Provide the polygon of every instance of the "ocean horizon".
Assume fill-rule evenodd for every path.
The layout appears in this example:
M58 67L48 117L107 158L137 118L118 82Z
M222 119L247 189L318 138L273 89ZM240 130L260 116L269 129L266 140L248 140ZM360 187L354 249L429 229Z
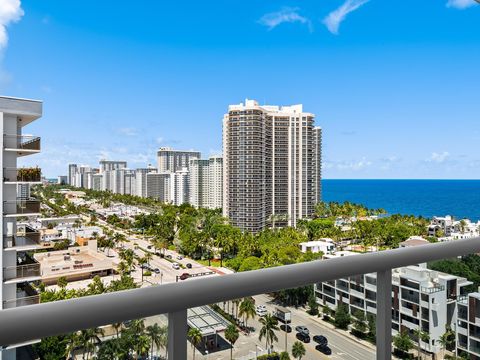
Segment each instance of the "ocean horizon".
M469 179L348 179L322 179L322 193L323 201L328 202L332 201L341 202L348 201L365 205L370 208L383 208L390 214L413 215L427 217L450 215L458 219L467 218L473 221L480 221L480 180Z

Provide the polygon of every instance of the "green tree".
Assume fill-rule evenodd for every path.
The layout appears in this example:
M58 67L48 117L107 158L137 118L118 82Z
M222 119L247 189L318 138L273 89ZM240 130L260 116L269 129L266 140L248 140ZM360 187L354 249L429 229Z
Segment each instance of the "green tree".
M235 343L238 339L239 338L239 334L238 330L235 325L231 324L230 324L225 331L225 338L230 342L231 346L231 352L230 350L231 359L233 359L233 347Z
M146 327L146 333L149 338L150 338L151 352L151 357L153 360L154 353L154 349L164 348L166 346L167 336L167 328L164 326L160 326L156 323L153 324Z
M200 343L202 340L202 335L199 329L195 328L190 328L188 332L188 337L192 345L193 349L193 360L195 360L195 354L196 348Z
M254 318L256 313L255 305L251 298L247 297L248 298L244 298L239 307L239 316L243 316L245 325L246 328L247 326L247 322L249 318Z
M417 342L417 355L418 359L421 359L421 353L422 349L421 346L421 342L423 342L427 343L430 341L430 337L428 332L425 332L418 329L415 329L413 332L415 338Z
M68 281L66 277L64 276L62 276L58 278L57 282L57 286L62 289L65 289L68 284Z
M409 335L407 331L403 331L394 336L393 341L393 345L400 351L404 353L408 353L414 346L413 342Z
M274 332L279 330L278 323L277 319L270 314L267 313L265 316L260 318L261 328L259 334L259 338L260 342L264 337L266 340L266 348L269 349L269 344L273 346L273 343L278 341L278 338Z
M280 360L290 360L290 357L288 352L284 352L280 353Z
M346 304L340 303L337 307L334 317L334 325L338 328L343 329L347 329L349 324L351 323L351 317L348 310L348 306Z
M353 326L354 329L360 336L365 335L366 332L368 327L367 326L366 319L365 315L363 311L358 311L354 313Z
M319 306L317 302L314 294L312 294L309 298L308 302L309 310L310 315L316 316L319 312Z
M305 357L306 351L305 347L302 342L298 341L296 341L292 346L292 356L296 359L302 360L301 359L304 355Z

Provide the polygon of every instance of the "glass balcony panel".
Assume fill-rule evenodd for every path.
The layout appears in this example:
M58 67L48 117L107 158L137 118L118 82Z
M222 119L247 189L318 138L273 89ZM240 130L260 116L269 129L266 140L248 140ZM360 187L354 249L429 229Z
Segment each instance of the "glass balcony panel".
M40 168L36 167L25 167L23 168L4 168L3 174L4 178L4 182L41 182L41 172Z
M18 199L15 201L4 201L4 215L16 215L33 214L40 213L40 203L38 200L30 199Z
M9 149L25 150L40 151L40 137L31 135L4 135L4 148Z

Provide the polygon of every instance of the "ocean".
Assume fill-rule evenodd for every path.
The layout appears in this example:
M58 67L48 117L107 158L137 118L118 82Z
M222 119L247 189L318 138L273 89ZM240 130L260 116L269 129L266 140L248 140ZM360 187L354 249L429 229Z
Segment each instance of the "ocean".
M322 197L325 202L333 201L340 202L348 201L362 204L370 208L383 208L390 214L398 214L422 216L426 217L452 215L457 219L468 218L473 221L480 221L480 180L341 180L327 179L322 181L323 191Z

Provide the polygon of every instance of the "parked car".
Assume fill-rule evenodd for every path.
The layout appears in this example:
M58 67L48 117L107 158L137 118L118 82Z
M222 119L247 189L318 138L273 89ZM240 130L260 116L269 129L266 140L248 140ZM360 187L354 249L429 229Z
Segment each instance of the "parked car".
M182 260L183 258L183 256L182 255L178 255L176 258L178 259L176 260Z
M313 341L321 345L328 345L328 339L324 336L320 335L317 335L313 336Z
M301 341L305 343L309 343L310 341L310 337L309 335L302 332L298 332L296 335L296 338Z
M256 307L256 314L261 317L265 316L267 314L267 310L265 305L260 305Z
M305 335L309 335L309 331L307 327L305 326L296 326L295 329L297 332L307 334Z
M168 254L164 256L167 257L165 258L172 259L172 255Z
M147 249L151 249L152 247L152 245L148 245L147 248Z
M286 324L281 324L280 327L280 329L288 333L292 332L292 327L290 325Z
M173 263L172 266L173 269L178 270L180 269L180 265L177 263Z
M326 355L331 355L332 353L331 349L326 345L324 345L320 344L315 347L316 350L321 352Z
M154 270L153 268L153 272L156 272L154 273L159 274L161 272L159 268L155 268Z
M180 280L185 280L189 278L191 276L187 273L183 273L180 277L179 276Z
M191 269L192 268L192 264L191 263L187 263L186 266L187 268Z

